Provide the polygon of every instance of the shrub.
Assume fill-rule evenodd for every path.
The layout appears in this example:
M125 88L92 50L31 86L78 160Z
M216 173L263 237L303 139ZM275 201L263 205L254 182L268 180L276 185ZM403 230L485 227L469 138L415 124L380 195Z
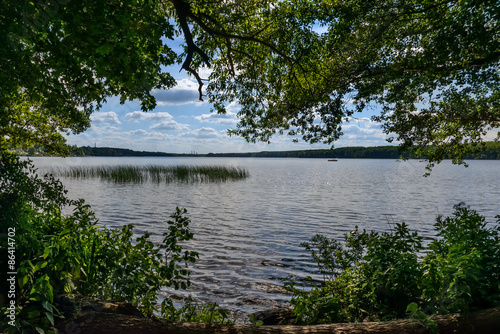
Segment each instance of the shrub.
M220 308L217 303L201 304L195 303L192 299L188 299L183 306L178 309L174 307L173 303L169 300L162 304L162 314L172 321L199 322L224 325L233 324L236 322L230 319L230 311Z
M4 322L4 331L42 332L54 326L57 317L61 317L55 297L60 294L80 297L84 296L130 302L150 317L157 308L157 293L163 287L186 288L190 282L187 264L195 261L198 253L190 251L183 251L180 242L191 239L193 235L189 230L189 219L185 217L186 209L176 209L160 244L153 244L148 233L133 239L133 225L124 226L118 229L100 228L93 213L83 200L74 201L67 199L61 183L50 176L39 178L30 162L21 160L3 151L0 163L0 215L2 232L15 228L15 258L17 274L15 326ZM1 244L2 248L1 261L5 261L8 238L2 235ZM73 213L65 217L62 213L62 208L73 207ZM6 305L2 305L2 313L6 313Z
M423 308L432 313L464 312L498 305L500 301L500 216L497 216L497 225L489 229L484 217L467 207L463 203L456 206L453 216L445 218L438 217L434 228L438 231L437 238L428 245L428 254L421 263L425 272L422 283L423 291L421 303Z
M344 245L321 236L316 236L308 243L302 245L311 252L321 274L330 273L330 279L322 285L307 292L290 283L289 288L294 294L292 302L299 323L308 324L361 321L366 319L377 320L387 320L405 317L409 305L415 305L428 315L463 312L500 305L500 248L499 229L500 215L496 227L488 228L484 218L463 204L458 204L452 217L444 218L438 217L435 226L437 237L424 248L422 244L423 239L415 232L411 232L405 223L396 225L391 233L360 232L356 226L355 231L345 235Z

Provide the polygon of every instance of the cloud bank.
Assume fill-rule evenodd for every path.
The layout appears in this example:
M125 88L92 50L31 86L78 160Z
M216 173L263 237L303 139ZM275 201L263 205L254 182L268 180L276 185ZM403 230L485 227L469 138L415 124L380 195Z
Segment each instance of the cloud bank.
M90 117L92 124L99 125L117 125L121 124L120 120L118 119L118 115L114 112L112 111L108 111L110 112L98 112L94 114L93 113Z

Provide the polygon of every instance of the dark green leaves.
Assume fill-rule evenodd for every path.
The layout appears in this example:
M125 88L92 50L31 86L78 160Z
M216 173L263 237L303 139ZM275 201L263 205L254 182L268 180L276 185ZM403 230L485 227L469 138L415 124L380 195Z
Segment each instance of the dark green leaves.
M119 95L122 101L140 99L144 111L153 109L156 104L150 92L153 89L167 89L176 84L174 80L162 67L173 64L177 57L165 44L163 38L172 38L174 33L161 5L155 1L113 0L95 2L90 1L48 0L35 2L23 1L7 1L0 4L0 14L3 18L0 27L0 41L3 46L0 55L0 62L5 65L0 72L0 106L3 110L0 117L2 145L21 145L28 141L46 146L51 152L64 153L60 148L60 143L64 141L57 131L81 132L89 126L89 115L103 104L109 96Z
M39 178L30 162L20 160L12 154L3 151L0 163L0 225L3 229L16 228L16 265L18 284L16 291L16 326L10 329L28 332L33 332L36 328L49 329L60 316L57 306L56 296L63 294L72 297L80 296L127 301L138 307L145 315L151 316L158 307L158 293L162 287L187 288L190 283L190 274L186 266L196 260L198 253L184 250L182 243L194 238L189 229L190 220L185 215L187 210L178 208L168 222L163 242L159 244L153 242L149 233L134 237L133 225L126 225L114 230L97 226L97 220L90 208L83 200L67 200L61 183L50 177ZM7 259L7 238L2 237L1 260ZM73 213L66 215L62 214L63 209L73 208Z
M426 326L433 327L428 317L435 314L461 313L496 306L500 301L500 288L498 284L500 277L500 235L499 220L495 226L486 224L484 217L460 203L455 208L455 212L452 216L445 218L438 217L435 225L436 237L424 247L422 238L415 232L411 232L405 224L397 224L390 233L361 232L357 230L345 236L345 244L316 235L309 243L305 243L306 249L310 250L320 273L333 272L328 282L307 292L291 286L294 296L291 301L299 321L306 324L384 319L402 318L408 314L419 319Z
M351 1L347 2L327 1L293 1L277 4L257 11L250 7L240 6L236 9L247 14L241 21L233 22L231 26L213 10L210 15L220 26L232 32L225 39L209 38L211 32L205 29L199 32L200 45L204 50L218 48L220 56L212 62L215 70L208 87L208 94L217 112L224 112L222 101L239 102L242 108L239 114L240 124L229 133L242 136L250 141L268 141L275 133L285 133L312 143L322 142L331 144L342 135L341 126L353 113L362 111L373 101L386 111L375 119L383 123L384 131L400 142L402 150L412 149L415 155L425 157L432 163L450 157L458 164L467 153L474 151L474 147L467 144L483 142L487 130L498 127L500 119L496 102L500 83L498 64L500 57L500 43L498 39L498 6L493 2L417 1L391 2ZM242 32L250 30L251 39Z

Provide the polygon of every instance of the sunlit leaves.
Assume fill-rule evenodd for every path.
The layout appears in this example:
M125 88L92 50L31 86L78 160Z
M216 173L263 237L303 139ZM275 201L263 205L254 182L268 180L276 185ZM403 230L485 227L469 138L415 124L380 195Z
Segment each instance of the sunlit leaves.
M119 95L122 101L137 99L141 101L144 112L157 106L150 91L155 88L171 88L176 82L162 67L174 64L177 55L164 43L164 38L172 38L174 32L157 1L87 1L50 0L38 2L19 1L2 2L0 13L2 20L0 27L0 41L3 46L0 55L2 66L0 73L1 90L0 95L2 138L11 144L25 140L36 141L45 136L45 142L38 142L49 147L52 151L62 153L58 148L59 144L51 143L47 133L61 131L81 132L89 126L89 115L103 104L108 96ZM29 133L18 133L12 129L26 126L22 123L15 123L18 117L23 117L19 104L34 108L31 113L44 115L44 119L32 120L28 127ZM45 119L54 127L48 131L44 125Z
M199 29L200 44L204 49L217 50L217 58L212 62L214 70L207 90L217 112L224 112L223 102L238 101L241 106L238 128L230 131L251 141L269 141L274 133L287 133L310 142L332 143L342 135L340 126L352 113L364 110L372 101L387 111L375 120L383 122L387 134L396 136L403 150L417 147L413 152L427 157L432 162L438 162L447 157L453 157L456 163L473 147L466 143L484 141L486 129L499 126L498 107L493 102L499 90L498 62L500 54L498 23L498 7L494 2L416 1L406 2L334 1L286 1L258 10L251 4L238 6L239 13L247 13L240 21L229 24L231 18L217 17L215 8L210 13L221 29L227 29L237 36L216 39L207 30ZM240 38L251 21L254 28L253 39ZM427 118L430 113L444 116ZM479 108L483 117L476 117Z

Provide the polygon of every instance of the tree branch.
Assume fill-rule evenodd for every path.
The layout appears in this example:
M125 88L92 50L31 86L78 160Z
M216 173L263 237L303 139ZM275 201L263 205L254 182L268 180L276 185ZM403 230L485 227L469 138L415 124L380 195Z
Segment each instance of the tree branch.
M205 52L198 47L194 42L191 31L187 22L187 17L191 15L191 10L188 4L181 0L172 0L172 4L173 4L177 14L182 31L183 31L187 46L187 53L185 61L183 63L181 68L192 74L196 79L199 85L198 92L199 90L199 100L203 102L202 88L203 84L202 80L196 70L194 70L191 66L192 59L195 52L200 56L208 67L210 67L210 59Z
M215 29L210 27L199 17L190 12L188 16L190 18L202 28L207 33L228 39L233 39L245 41L254 42L262 45L269 49L278 55L282 57L290 62L295 62L294 59L283 53L270 43L255 37L255 33L249 36L242 36L228 33L218 27L220 29ZM205 15L204 17L208 19L213 23L216 23L212 19ZM267 25L263 30L267 29Z
M292 77L301 85L295 73L292 74L294 65L297 65L303 73L307 72L297 61L277 48L276 46L271 43L256 37L268 28L272 23L267 24L262 28L248 35L243 36L227 32L215 19L203 13L198 16L193 13L189 3L184 0L168 0L173 4L178 17L180 26L184 34L187 46L187 56L181 68L191 73L195 77L199 84L200 100L203 101L202 96L202 89L203 83L197 72L191 66L191 64L194 53L198 54L209 67L210 65L210 60L206 53L202 50L194 43L190 28L188 24L187 19L191 20L199 26L202 30L211 35L220 37L226 40L227 54L230 68L234 76L236 72L231 54L232 51L242 52L237 50L233 49L232 40L237 40L257 43L281 57L288 62L290 66L289 77Z

